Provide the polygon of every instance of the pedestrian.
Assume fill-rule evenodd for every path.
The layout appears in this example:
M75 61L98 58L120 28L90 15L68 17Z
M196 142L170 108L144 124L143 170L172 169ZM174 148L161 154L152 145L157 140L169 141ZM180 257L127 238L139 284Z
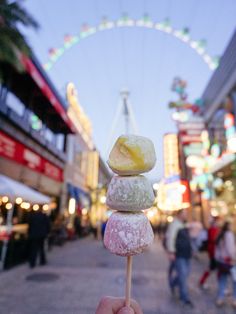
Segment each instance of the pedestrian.
M202 223L195 218L193 218L193 220L187 224L188 230L189 228L189 233L191 241L192 250L193 254L193 256L197 258L198 248L198 244L199 236L203 228Z
M42 206L40 206L39 210L30 212L29 223L29 229L28 233L29 239L29 263L31 268L35 267L38 255L39 255L40 261L40 265L45 265L47 261L46 260L46 255L44 245L45 247L45 240L49 233L50 229L50 223L49 218L42 210Z
M173 295L178 287L180 299L183 304L192 308L193 304L189 296L187 284L187 280L190 272L190 264L192 252L191 243L189 234L188 230L185 225L186 219L186 210L182 209L177 212L175 217L173 221L169 226L167 231L166 242L166 246L170 263L168 271L168 279L169 285Z
M218 217L213 217L207 232L207 251L209 259L209 265L207 270L205 271L204 272L201 277L199 283L200 288L205 289L207 288L206 283L207 280L212 272L216 270L215 250L216 244L216 240L219 234L219 230L218 221L219 221Z
M80 237L82 236L82 231L81 220L79 216L80 215L76 215L74 218L74 228L77 236Z
M106 296L101 299L98 306L95 314L143 314L143 312L140 306L135 300L131 300L131 304L129 308L125 306L125 301L123 298L119 298L111 297Z
M216 249L215 258L217 262L218 272L218 291L216 303L217 306L222 306L224 303L225 292L228 279L231 275L231 269L232 269L236 259L236 247L234 235L231 229L231 223L228 221L224 223L224 224L217 238L216 243ZM233 277L233 299L232 304L236 309L236 282Z

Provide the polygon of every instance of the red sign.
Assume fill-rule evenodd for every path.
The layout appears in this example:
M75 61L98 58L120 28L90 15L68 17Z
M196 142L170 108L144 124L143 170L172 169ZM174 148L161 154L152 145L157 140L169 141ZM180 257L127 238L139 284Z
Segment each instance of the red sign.
M5 157L25 166L35 171L42 173L47 176L57 181L63 181L63 170L38 154L27 147L21 143L15 140L1 131L0 132L0 156Z
M188 181L184 180L181 180L181 185L185 186L186 189L185 190L183 194L182 193L182 197L183 203L189 203L190 201L190 193Z

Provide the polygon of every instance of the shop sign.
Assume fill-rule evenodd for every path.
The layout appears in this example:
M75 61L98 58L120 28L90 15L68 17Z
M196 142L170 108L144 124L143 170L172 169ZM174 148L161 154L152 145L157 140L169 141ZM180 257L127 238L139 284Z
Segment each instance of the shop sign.
M187 122L185 123L180 123L178 124L178 128L180 131L189 130L200 130L200 131L204 129L205 127L205 125L203 119L199 117L194 117L196 118L193 118Z
M40 156L30 150L26 148L23 151L23 158L28 167L34 170L42 171L41 170L41 160Z
M165 178L171 177L180 174L179 156L178 143L178 138L177 134L173 133L168 134L164 135L164 170Z
M233 153L236 153L236 133L235 136L231 138L228 139L227 144L228 150Z
M56 166L49 162L45 160L42 160L43 167L44 171L43 171L45 175L54 179L57 180L60 178L61 178L62 174L62 170Z
M210 172L215 172L226 166L232 162L236 160L235 154L223 154L220 159L218 159L214 166L210 169L212 171Z
M15 140L4 133L0 131L0 156L10 159L31 169L38 172L42 173L47 176L57 181L63 181L63 170L50 162L27 147L21 143Z
M201 154L203 147L202 143L192 143L188 145L183 148L185 156L194 155L201 155Z
M178 210L184 208L189 207L190 203L190 198L188 182L183 180L179 180L171 183L164 183L164 181L161 182L158 192L158 207L163 210Z
M190 129L192 130L187 130L181 131L179 132L180 136L185 135L187 135L192 136L190 135L196 136L200 136L202 132L200 129Z
M92 132L92 126L90 121L87 115L85 114L83 109L79 102L78 98L77 91L73 83L69 83L67 86L67 90L66 94L69 105L69 107L67 113L70 118L79 132L83 137L83 131L91 140Z
M203 158L200 156L195 155L191 155L187 157L186 162L187 166L191 168L199 168L203 169L205 166L205 162L204 158Z
M193 142L198 143L202 142L200 134L199 136L193 135L183 135L185 136L181 136L181 142L184 144L195 143Z
M211 148L211 155L216 158L218 158L220 156L221 152L219 144L216 143L212 145Z

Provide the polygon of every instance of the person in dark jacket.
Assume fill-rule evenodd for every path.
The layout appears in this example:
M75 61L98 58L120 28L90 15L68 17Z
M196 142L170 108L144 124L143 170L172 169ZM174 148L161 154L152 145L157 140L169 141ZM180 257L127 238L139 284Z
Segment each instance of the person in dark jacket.
M176 292L175 291L175 287L179 289L179 293L180 299L185 306L193 307L192 301L190 300L188 291L187 282L188 277L190 270L190 262L192 254L191 242L188 230L185 225L186 217L186 210L179 210L176 214L174 221L169 225L167 232L167 239L166 244L169 259L170 263L168 274L169 285L172 293Z
M43 212L41 206L38 211L33 211L30 213L29 224L29 233L28 231L29 239L29 263L31 268L35 267L38 255L39 255L40 259L40 265L45 265L46 263L46 255L44 247L45 245L45 240L50 230L50 224L49 217L45 214Z

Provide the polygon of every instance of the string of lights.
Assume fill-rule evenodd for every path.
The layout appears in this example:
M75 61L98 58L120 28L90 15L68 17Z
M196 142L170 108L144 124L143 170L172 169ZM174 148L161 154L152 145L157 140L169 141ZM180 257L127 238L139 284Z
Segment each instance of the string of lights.
M89 26L88 24L83 24L80 31L77 35L69 35L69 34L64 37L64 43L62 47L49 49L49 59L44 65L45 70L49 71L60 58L72 47L77 44L84 39L97 33L102 31L109 30L116 28L133 27L152 29L159 31L176 38L184 43L196 52L208 66L210 70L214 70L218 67L219 63L219 57L212 57L206 50L207 40L203 39L197 40L191 38L190 33L190 29L186 27L180 29L176 29L171 25L171 21L167 19L161 22L155 22L146 14L141 18L136 20L131 18L126 14L124 14L118 20L114 21L110 20L107 18L103 18L99 25L97 27L93 26Z

